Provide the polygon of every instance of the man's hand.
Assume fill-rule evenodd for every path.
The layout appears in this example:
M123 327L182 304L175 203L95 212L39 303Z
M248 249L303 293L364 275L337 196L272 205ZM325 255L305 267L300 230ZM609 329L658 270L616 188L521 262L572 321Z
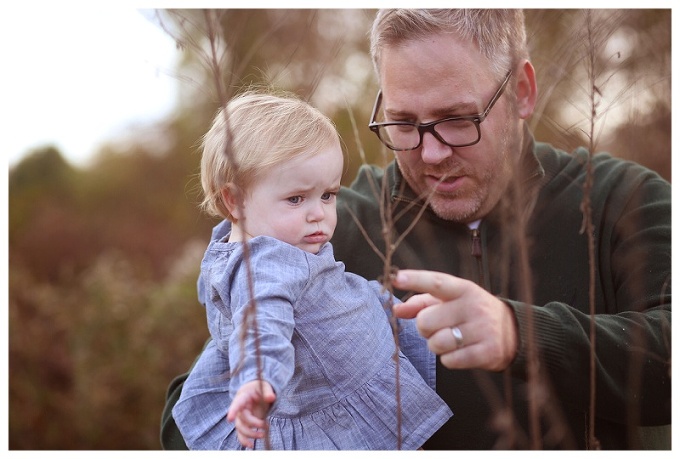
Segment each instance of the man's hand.
M509 306L473 282L442 273L430 271L400 270L393 280L393 286L406 291L425 292L410 298L405 302L394 306L394 316L407 319L416 318L416 324L420 334L428 340L428 346L431 351L441 356L441 363L448 368L455 369L477 368L493 371L502 371L510 364L516 355L518 343L518 332L513 312Z

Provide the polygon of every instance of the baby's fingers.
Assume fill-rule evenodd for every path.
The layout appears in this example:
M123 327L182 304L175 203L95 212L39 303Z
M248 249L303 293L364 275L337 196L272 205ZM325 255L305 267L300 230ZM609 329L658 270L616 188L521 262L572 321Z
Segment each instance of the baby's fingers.
M240 423L245 429L253 431L257 429L264 429L266 425L265 420L257 416L249 410L245 408L238 417L236 421L237 429Z
M237 417L235 422L235 426L237 433L237 437L243 446L249 448L253 448L254 444L253 440L264 438L265 432L265 421L253 415L250 411L246 409L241 412Z
M243 435L239 432L237 430L237 438L243 447L252 449L254 446L254 442L250 437Z

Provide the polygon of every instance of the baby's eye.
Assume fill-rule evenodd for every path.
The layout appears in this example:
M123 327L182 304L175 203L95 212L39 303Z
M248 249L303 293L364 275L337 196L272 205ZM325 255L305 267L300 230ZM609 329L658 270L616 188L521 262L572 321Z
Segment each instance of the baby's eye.
M322 193L321 199L324 201L330 201L335 197L336 193L332 192L327 192L323 194Z
M302 201L302 197L300 196L292 196L286 199L292 204L298 204Z

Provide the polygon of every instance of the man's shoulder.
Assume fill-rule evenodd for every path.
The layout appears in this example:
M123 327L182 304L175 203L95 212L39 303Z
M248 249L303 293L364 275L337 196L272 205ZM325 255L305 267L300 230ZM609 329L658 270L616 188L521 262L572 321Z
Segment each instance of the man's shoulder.
M536 142L534 152L549 178L559 176L575 179L582 178L587 174L590 166L593 174L601 179L611 179L621 174L633 175L657 175L653 171L633 161L616 156L606 151L600 151L592 154L585 147L579 147L570 152L555 147L549 143Z
M365 164L360 167L352 184L348 187L342 187L339 194L339 199L351 201L358 198L363 199L374 199L375 191L381 187L386 173L384 168L374 165Z
M383 186L387 186L390 191L394 186L393 163L384 169L374 165L365 165L360 168L354 181L350 187L343 187L338 194L337 209L337 227L332 240L335 251L336 258L344 262L348 270L354 272L361 272L364 277L373 277L372 272L368 273L360 270L383 263L377 256L373 256L374 244L380 245L382 231L383 227L380 208L381 204L390 193L383 193Z
M628 203L635 202L643 203L651 201L664 202L670 199L670 184L657 173L633 161L615 156L608 152L598 152L591 155L586 148L578 148L569 153L546 144L540 144L535 149L536 155L545 171L540 195L543 202L550 206L556 205L557 196L563 205L566 199L571 199L574 204L581 202L584 188L590 176L590 202L593 207L602 211L620 209Z
M374 215L379 208L381 199L385 197L383 190L384 185L392 189L394 180L393 180L391 171L392 165L385 169L375 165L362 165L358 171L355 179L349 187L342 187L338 194L338 203L337 207L339 222L344 218L348 218L352 219L357 218L361 221L365 221L365 217ZM388 179L386 184L385 178L386 174Z

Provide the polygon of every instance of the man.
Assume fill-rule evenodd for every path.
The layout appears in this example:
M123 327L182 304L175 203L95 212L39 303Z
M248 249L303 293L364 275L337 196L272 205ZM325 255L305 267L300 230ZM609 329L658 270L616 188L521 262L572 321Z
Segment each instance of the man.
M592 187L587 205L582 206L590 156L580 149L571 155L534 141L523 121L533 113L537 92L535 75L526 50L523 14L513 10L390 10L378 12L371 35L371 51L381 87L370 127L397 158L385 170L365 166L350 189L341 190L338 207L340 225L333 241L337 258L350 270L371 279L389 272L387 264L403 269L393 279L399 295L415 290L432 294L430 300L409 301L395 310L402 317L417 317L417 326L438 358L437 391L455 414L424 447L429 449L584 448L620 449L670 446L669 429L655 426L670 425L670 227L670 185L648 169L603 155L592 157ZM164 417L164 436L172 433L172 420ZM591 210L591 219L583 219L585 209Z

